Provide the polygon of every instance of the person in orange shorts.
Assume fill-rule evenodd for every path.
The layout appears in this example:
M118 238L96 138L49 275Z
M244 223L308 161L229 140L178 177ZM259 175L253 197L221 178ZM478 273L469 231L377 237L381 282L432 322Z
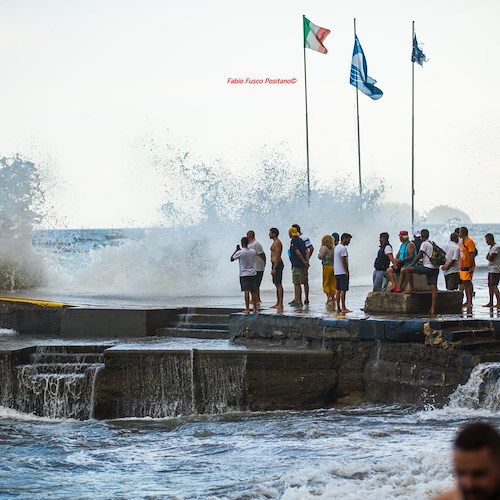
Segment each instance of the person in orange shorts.
M472 306L473 290L472 279L475 266L475 258L477 254L475 243L468 235L468 229L465 227L461 227L459 231L459 236L462 240L460 247L460 279L462 282L466 300L464 304L468 313L472 313Z

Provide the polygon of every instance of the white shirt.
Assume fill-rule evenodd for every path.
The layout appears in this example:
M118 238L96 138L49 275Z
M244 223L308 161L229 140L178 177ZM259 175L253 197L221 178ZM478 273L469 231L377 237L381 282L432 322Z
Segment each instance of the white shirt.
M389 244L388 243L384 249L384 254L387 255L390 253L393 253L393 250L391 245Z
M308 236L304 235L305 234L300 234L300 238L304 241L306 248L306 249L312 246L312 244Z
M491 273L500 273L500 245L496 244L495 244L490 247L490 248L487 255L496 254L496 258L492 261L488 261L488 272Z
M438 266L433 264L430 260L430 256L432 256L433 251L433 247L431 242L428 240L422 242L420 249L423 253L423 266L432 269L437 269L440 267Z
M255 270L261 272L265 271L265 262L260 256L264 251L262 246L259 242L254 239L253 241L248 244L248 248L255 250L257 255L255 259Z
M239 268L241 277L246 276L255 276L256 274L255 264L257 252L253 249L247 248L242 248L234 253L233 259L239 261Z
M446 257L447 263L450 259L453 261L448 270L443 270L443 275L448 275L454 273L460 272L460 265L459 261L460 257L460 248L458 244L453 241L449 241L449 242L445 244L442 248L446 253Z
M334 255L334 275L348 274L347 273L342 260L342 257L348 257L347 247L340 243L335 246Z

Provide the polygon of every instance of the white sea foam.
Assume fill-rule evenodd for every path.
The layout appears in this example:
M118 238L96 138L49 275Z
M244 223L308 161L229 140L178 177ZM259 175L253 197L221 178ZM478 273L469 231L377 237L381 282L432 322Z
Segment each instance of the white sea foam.
M0 336L13 336L18 335L18 332L16 330L12 329L10 329L0 328Z

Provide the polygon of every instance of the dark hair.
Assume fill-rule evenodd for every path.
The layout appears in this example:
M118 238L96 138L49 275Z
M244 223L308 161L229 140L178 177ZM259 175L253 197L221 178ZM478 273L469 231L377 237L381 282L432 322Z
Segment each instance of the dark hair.
M297 224L293 224L292 227L296 228L300 235L301 232L301 229L299 225Z
M487 233L485 236L485 238L491 238L494 242L494 235L491 233Z
M248 236L247 238L246 236L241 238L241 245L243 246L247 246L249 242Z
M467 227L464 226L459 229L466 234L467 235L468 235L468 231Z
M466 451L477 451L485 448L489 450L493 456L495 460L500 461L500 433L492 426L483 422L476 422L467 425L460 430L454 441L454 448Z
M425 229L422 229L421 232L421 236L423 240L423 238L428 239L429 237L429 230Z
M276 228L272 228L268 231L270 231L270 233L277 237L278 235L279 237L279 230Z
M341 236L341 240L342 240L346 238L353 238L351 237L353 236L348 233L343 233Z
M457 229L456 227L454 231L457 235L459 232L460 228L457 227Z
M452 232L450 236L450 240L456 242L454 243L458 243L459 239L459 237L457 233L456 232Z
M381 237L385 238L388 243L389 239L389 234L386 232L382 232L381 234L380 232L380 237Z

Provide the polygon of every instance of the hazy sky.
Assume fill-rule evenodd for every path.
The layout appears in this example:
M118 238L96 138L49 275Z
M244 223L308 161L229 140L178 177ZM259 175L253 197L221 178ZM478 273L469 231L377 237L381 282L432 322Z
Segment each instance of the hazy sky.
M498 221L500 142L497 37L500 2L492 0L467 1L423 0L416 2L359 0L355 2L231 0L200 2L101 0L0 0L0 37L2 116L0 123L0 155L19 153L43 162L59 186L55 205L70 226L102 226L155 223L163 195L143 146L151 141L182 143L208 162L216 156L237 168L254 150L286 142L297 159L305 162L302 14L332 32L325 42L328 55L307 50L310 128L311 170L312 179L349 175L357 183L355 88L348 84L353 44L353 18L357 17L357 31L367 59L369 75L376 79L385 96L375 102L360 93L361 137L364 175L384 178L387 184L386 201L410 202L411 135L411 20L429 61L416 69L416 206L421 212L443 203L465 210L476 222ZM230 85L227 79L244 78L298 78L295 85Z

